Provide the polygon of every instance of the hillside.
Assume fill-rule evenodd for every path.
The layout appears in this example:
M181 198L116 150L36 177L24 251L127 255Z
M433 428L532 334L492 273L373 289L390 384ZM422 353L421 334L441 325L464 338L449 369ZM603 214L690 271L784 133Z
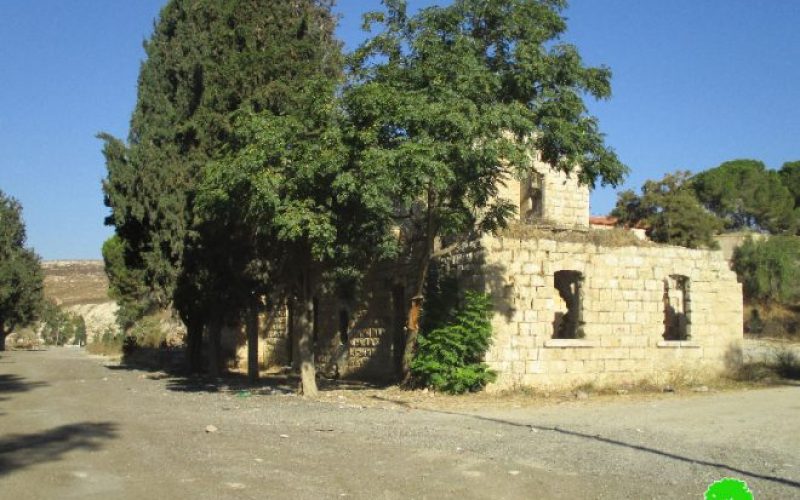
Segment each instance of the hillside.
M108 281L104 271L104 265L102 261L96 260L60 260L58 261L46 261L41 264L45 274L45 296L63 307L84 317L87 324L87 332L90 338L103 333L110 326L115 328L117 305L108 295Z

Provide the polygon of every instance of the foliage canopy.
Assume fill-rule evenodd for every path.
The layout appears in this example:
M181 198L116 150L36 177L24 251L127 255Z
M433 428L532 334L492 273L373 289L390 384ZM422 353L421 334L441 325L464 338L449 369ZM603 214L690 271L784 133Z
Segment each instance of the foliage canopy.
M491 343L492 331L490 318L492 311L491 299L489 295L470 291L466 291L463 306L450 309L437 326L435 321L425 321L431 328L421 332L415 357L411 364L411 368L415 383L424 386L429 386L437 390L455 394L479 390L495 379L496 375L483 361L485 354ZM437 316L442 311L436 311Z
M620 223L630 226L644 226L649 238L656 242L672 244L692 248L715 247L714 235L722 228L722 221L703 207L696 198L690 173L685 171L680 171L667 175L659 181L646 181L641 190L641 196L630 190L620 192L612 215L619 218Z
M41 269L39 257L31 250L25 247L26 235L20 203L0 191L0 350L4 349L6 335L17 326L24 326L34 321L38 315L43 299L43 273Z
M498 196L498 185L510 175L522 178L531 174L534 148L544 161L561 170L576 173L585 184L618 184L627 170L604 142L595 118L588 115L583 96L601 99L610 97L610 71L604 67L586 67L574 46L558 41L567 24L561 13L565 2L540 0L456 0L449 5L428 7L411 16L404 0L386 0L384 11L366 14L364 26L378 32L357 49L349 60L350 78L342 96L345 112L354 127L358 166L379 182L363 188L373 192L376 203L394 211L415 246L417 267L413 295L418 299L423 296L426 274L436 237L494 230L505 225L514 207ZM407 377L417 329L410 312L404 371Z
M795 210L800 209L800 161L796 161L792 162L785 162L779 172L779 174L784 185L790 192L794 198Z
M174 301L177 287L189 287L190 293L177 293L183 298L209 289L201 284L224 285L213 278L220 275L211 265L218 261L207 257L215 240L205 236L195 213L195 200L202 167L237 146L232 127L236 111L267 111L280 115L292 109L296 93L310 73L339 74L338 43L332 38L333 22L328 3L321 0L252 0L232 2L217 0L171 0L162 10L151 38L144 44L147 56L140 69L137 102L127 143L102 133L108 173L104 186L107 204L112 210L107 222L114 225L121 243L112 248L130 270L128 274L145 283L149 297L142 298L139 289L119 288L120 293L130 292L127 310L139 316L153 304L163 308ZM184 317L202 315L207 301L182 300L177 303Z
M800 302L800 237L792 236L773 236L767 239L761 240L750 239L734 251L733 267L742 283L745 297L750 300L772 302L789 305L794 305Z
M782 180L778 172L767 169L763 162L752 160L735 160L726 162L715 168L707 170L696 175L693 180L693 186L699 200L709 210L724 220L727 229L731 230L752 229L766 231L772 234L795 234L800 218L800 212L796 210L794 197Z

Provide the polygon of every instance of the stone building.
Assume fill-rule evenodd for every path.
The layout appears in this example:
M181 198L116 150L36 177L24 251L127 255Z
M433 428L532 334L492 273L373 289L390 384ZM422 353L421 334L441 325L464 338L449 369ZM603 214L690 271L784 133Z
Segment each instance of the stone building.
M552 388L591 382L603 384L657 379L683 373L710 374L724 369L726 355L742 340L742 293L740 284L719 251L687 249L644 242L623 230L591 229L589 222L589 190L572 177L537 162L535 173L526 181L509 180L501 187L499 195L517 204L519 217L509 229L461 244L436 262L437 274L454 277L461 287L489 291L494 301L493 342L485 360L499 375L490 389L529 386ZM405 309L409 294L403 278L407 273L402 262L372 270L362 290L351 298L321 297L315 302L315 333L319 369L324 373L361 377L393 377L402 355ZM261 359L266 366L291 365L294 357L290 309L280 304L264 319ZM247 359L241 347L239 358Z

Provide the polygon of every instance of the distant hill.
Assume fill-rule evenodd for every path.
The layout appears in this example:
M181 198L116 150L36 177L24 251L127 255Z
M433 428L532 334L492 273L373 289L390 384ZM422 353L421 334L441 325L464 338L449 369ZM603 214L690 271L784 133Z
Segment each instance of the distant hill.
M87 332L90 338L103 333L109 326L115 327L116 319L117 305L108 295L108 282L104 269L104 261L96 260L58 260L54 261L44 261L42 265L45 276L45 296L63 307L84 317L87 324Z

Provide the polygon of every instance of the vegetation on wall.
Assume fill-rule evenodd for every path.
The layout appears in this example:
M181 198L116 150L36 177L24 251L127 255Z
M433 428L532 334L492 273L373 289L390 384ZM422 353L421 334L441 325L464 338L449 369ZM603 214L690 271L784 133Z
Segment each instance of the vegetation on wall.
M448 309L437 307L446 304L447 299L435 301L437 305L429 309L435 318L428 317L425 323L426 327L420 334L417 348L411 363L412 379L414 384L453 394L457 394L482 389L486 384L495 380L496 375L483 361L491 342L492 332L490 319L492 312L491 298L488 294L466 291L462 306L453 306ZM444 296L452 298L451 291L447 291Z

